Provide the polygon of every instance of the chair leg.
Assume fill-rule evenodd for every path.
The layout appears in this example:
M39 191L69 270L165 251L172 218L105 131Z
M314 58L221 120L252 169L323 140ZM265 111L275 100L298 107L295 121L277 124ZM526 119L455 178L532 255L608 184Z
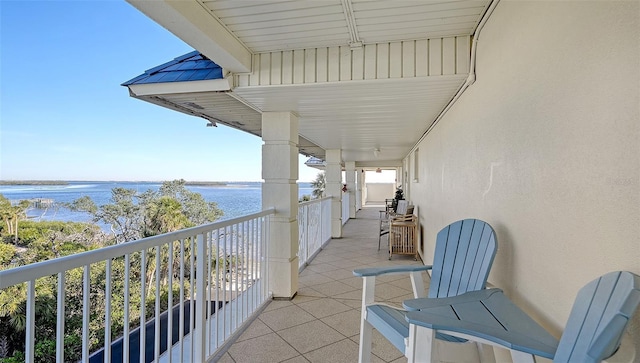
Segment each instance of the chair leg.
M373 327L362 317L361 324L359 346L359 354L358 363L367 363L371 362L372 336Z
M359 344L359 363L371 363L372 336L373 325L366 321L367 315L367 306L373 302L375 297L375 284L376 276L367 276L363 278L363 290L362 294L361 317L360 337Z
M485 363L495 363L496 361L493 346L480 343L481 342L476 342L477 347L479 356L480 358L480 362Z
M381 240L382 232L382 219L380 219L379 224L379 236L378 247L378 251L380 251Z
M414 363L418 362L423 363L431 363L432 361L436 361L436 344L435 331L431 329L420 327L410 323L409 332L408 345L405 354L408 360L408 363ZM417 342L421 342L418 345Z
M535 359L533 355L528 353L523 352L514 350L510 350L512 358L513 363L535 363Z

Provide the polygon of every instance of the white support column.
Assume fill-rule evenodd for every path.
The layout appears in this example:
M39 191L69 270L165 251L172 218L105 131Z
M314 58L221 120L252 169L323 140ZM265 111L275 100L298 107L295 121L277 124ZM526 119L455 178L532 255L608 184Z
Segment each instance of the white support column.
M359 176L359 180L358 181L360 185L360 190L359 188L360 194L360 207L361 209L365 206L366 202L366 173L364 169L361 169Z
M269 269L269 284L275 298L292 298L298 290L298 224L297 220L298 206L298 187L297 183L298 175L298 119L295 114L288 112L264 112L262 116L262 138L264 142L262 149L262 175L264 182L262 189L262 209L276 208L275 216L271 218L270 235L270 243L268 247Z
M331 203L331 234L332 238L341 238L342 234L342 184L341 149L331 149L326 151L326 195L333 197Z
M356 218L356 212L357 210L356 205L357 201L356 194L357 189L356 186L356 176L355 161L350 161L345 163L345 177L348 191L349 195L349 218Z
M361 210L363 206L364 202L363 201L363 183L364 173L363 169L356 169L356 190L357 202L356 206L357 210Z

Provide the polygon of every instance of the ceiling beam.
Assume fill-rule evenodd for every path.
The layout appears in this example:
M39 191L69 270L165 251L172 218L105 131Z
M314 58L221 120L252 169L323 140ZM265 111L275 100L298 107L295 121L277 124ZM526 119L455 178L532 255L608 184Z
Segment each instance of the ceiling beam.
M357 24L353 10L353 6L352 5L351 0L342 0L342 5L345 18L350 35L351 39L349 45L353 48L358 48L363 46L362 42L360 39L358 31Z
M228 72L239 73L251 72L252 54L236 37L227 30L218 19L197 0L179 1L158 0L154 1L144 0L126 0L140 11L216 63Z

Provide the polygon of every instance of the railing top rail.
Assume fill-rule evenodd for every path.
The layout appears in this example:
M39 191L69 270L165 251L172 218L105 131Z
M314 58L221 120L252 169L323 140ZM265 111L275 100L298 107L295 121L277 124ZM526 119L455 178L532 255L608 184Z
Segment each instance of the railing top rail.
M302 206L318 203L322 202L322 201L331 199L333 197L329 196L326 196L328 197L323 197L321 198L308 201L300 202L299 205Z
M160 235L145 238L76 254L0 271L0 290L14 285L91 264L122 256L146 249L187 238L210 231L222 228L269 215L275 214L275 208L270 208L260 212L228 220L206 224Z

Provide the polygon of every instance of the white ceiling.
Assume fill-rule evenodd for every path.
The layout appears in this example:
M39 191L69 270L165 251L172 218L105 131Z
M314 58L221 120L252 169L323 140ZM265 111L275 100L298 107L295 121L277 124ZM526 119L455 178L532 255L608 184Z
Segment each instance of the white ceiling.
M261 52L345 45L350 42L361 41L367 44L472 34L489 1L471 0L455 1L409 0L292 0L288 1L216 0L203 0L202 4L206 8L252 52Z
M242 62L242 54L322 47L369 44L407 40L418 40L450 36L472 35L491 0L436 1L426 0L276 0L264 1L242 0L187 0L191 10L180 13L183 19L177 17L168 1L127 0L227 70ZM466 75L441 77L419 77L371 82L357 81L279 86L236 87L228 101L221 102L219 93L208 102L205 94L194 94L205 113L222 123L260 135L259 111L294 111L299 117L299 131L307 146L301 152L323 158L325 149L342 149L343 161L370 162L397 162L406 156L464 82ZM211 48L202 34L210 27L227 32L225 41ZM183 95L163 95L166 99L179 98L182 105L190 101ZM237 63L225 63L229 54L236 55ZM379 149L378 157L374 155L374 149ZM223 50L216 59L217 49ZM250 106L241 105L238 99ZM203 9L209 16L202 16Z
M299 133L315 144L325 149L341 149L344 161L368 161L401 160L426 130L426 121L435 118L464 80L464 75L436 80L425 77L408 80L387 80L382 87L371 87L370 83L365 81L353 81L346 84L334 83L280 87L258 87L238 88L234 92L263 111L295 110L300 119ZM374 155L374 149L380 149L378 156Z

